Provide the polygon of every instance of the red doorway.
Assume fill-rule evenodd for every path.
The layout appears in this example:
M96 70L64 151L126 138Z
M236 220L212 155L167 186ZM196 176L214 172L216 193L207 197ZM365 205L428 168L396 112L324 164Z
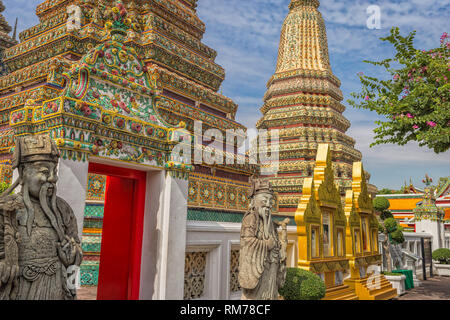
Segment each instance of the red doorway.
M141 257L146 187L146 172L139 171L94 163L90 163L88 172L107 176L103 224L97 299L102 300L139 300Z

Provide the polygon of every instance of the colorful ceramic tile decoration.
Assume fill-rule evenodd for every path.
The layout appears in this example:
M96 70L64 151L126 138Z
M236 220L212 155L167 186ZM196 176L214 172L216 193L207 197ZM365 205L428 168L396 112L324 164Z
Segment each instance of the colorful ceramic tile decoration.
M88 177L87 196L86 200L97 201L104 201L105 196L106 180L106 176L97 175L93 174L89 174Z
M7 35L11 30L4 19L0 19L0 35L4 41L0 43L2 70L8 70L0 75L0 162L8 163L11 157L10 151L14 144L14 136L48 132L57 143L63 159L87 162L91 156L147 166L168 171L172 176L190 180L189 199L188 205L191 219L213 219L217 221L240 221L248 205L248 179L257 169L249 165L186 166L172 161L170 154L176 142L173 138L178 130L186 129L193 132L195 120L202 121L204 129L217 128L225 134L225 129L246 129L235 121L237 106L232 100L217 92L226 74L223 68L214 62L218 53L201 42L206 27L196 14L196 0L147 0L137 5L136 1L123 0L123 14L115 12L116 1L45 0L37 8L36 13L40 20L39 24L19 33L19 43ZM100 256L103 209L106 177L89 175L86 199L83 239L85 257L82 267L82 285L96 285ZM81 17L79 28L69 30L66 25L72 18L67 9L72 5L79 5ZM10 173L5 166L1 179L9 179ZM222 178L214 178L216 170ZM4 9L0 1L0 12Z
M314 169L314 161L319 143L329 143L331 147L334 173L343 191L351 187L352 171L352 163L361 160L362 154L355 148L355 140L344 133L350 128L350 122L342 115L346 108L342 103L343 95L340 89L341 82L332 72L329 58L327 36L324 20L318 9L319 1L292 0L289 13L283 24L276 68L276 72L268 82L268 89L264 97L264 104L261 109L263 116L257 123L258 129L278 129L280 140L280 169L277 175L271 179L272 186L278 194L279 213L293 215L301 197L303 184L306 178L311 177ZM370 192L375 193L376 187L370 186Z
M20 44L11 39L4 49L4 64L9 72L0 77L0 155L8 158L15 134L29 134L37 132L49 132L58 143L64 160L87 161L91 155L166 169L170 167L171 173L186 179L194 168L189 166L171 166L169 156L174 144L170 139L176 130L183 128L193 131L194 120L202 121L204 128L233 129L246 129L235 121L237 106L232 100L217 92L225 76L224 69L213 61L218 53L201 42L206 27L196 14L196 1L144 1L138 5L133 1L123 1L125 15L113 13L114 2L100 1L46 0L36 8L41 23L24 31L19 35ZM244 181L256 171L251 165L237 165L217 166L231 182L213 184L202 196L203 202L190 203L190 208L215 205L219 210L227 209L244 212L247 200L239 197L246 193L234 188L231 194L227 188L241 182L240 188L248 188ZM80 7L82 19L78 29L68 31L67 22L70 17L66 8L74 4ZM213 177L211 166L199 166L194 170ZM90 186L87 200L102 200ZM100 184L99 180L95 179L89 183ZM5 34L11 29L5 24Z

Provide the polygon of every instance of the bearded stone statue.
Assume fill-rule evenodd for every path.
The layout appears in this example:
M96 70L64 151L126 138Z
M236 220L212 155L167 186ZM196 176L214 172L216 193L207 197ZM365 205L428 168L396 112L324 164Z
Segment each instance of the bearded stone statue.
M13 168L18 169L19 177L8 190L0 196L0 300L76 300L76 287L69 282L82 260L82 251L78 234L76 218L70 206L62 199L56 196L57 168L60 155L55 143L48 135L37 135L17 138L13 161ZM15 195L10 193L21 184L21 191Z
M286 219L280 223L272 221L272 208L274 199L274 195L268 180L258 179L253 181L251 199L249 210L243 218L241 233L239 271L239 281L240 285L243 290L242 300L277 300L279 297L278 291L284 284L286 277L287 241L287 225L290 219ZM281 241L279 238L278 229L281 225L282 230L281 233Z

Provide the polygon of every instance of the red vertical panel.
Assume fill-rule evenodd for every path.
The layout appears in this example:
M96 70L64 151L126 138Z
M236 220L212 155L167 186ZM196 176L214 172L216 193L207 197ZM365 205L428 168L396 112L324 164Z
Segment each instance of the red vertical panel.
M128 297L128 282L130 271L131 242L134 182L134 180L108 176L106 193L102 237L99 275L98 294L97 298L100 300L126 300Z
M140 291L140 282L141 264L142 252L143 230L145 208L146 186L146 173L142 172L136 172L134 183L133 206L133 218L131 222L132 224L133 236L131 240L131 253L129 257L131 266L129 274L128 299L133 300L138 300Z
M90 163L88 172L107 176L107 181L105 199L105 209L103 223L98 290L97 299L102 300L138 300L140 291L140 276L144 217L146 189L146 172L93 163Z

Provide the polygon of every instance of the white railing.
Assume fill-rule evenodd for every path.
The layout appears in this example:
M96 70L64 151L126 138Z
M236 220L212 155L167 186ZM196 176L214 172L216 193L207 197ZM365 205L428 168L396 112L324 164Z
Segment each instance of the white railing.
M407 250L408 254L404 254L399 263L402 268L408 269L412 269L416 274L418 278L423 278L423 269L422 267L423 257L421 245L421 239L427 239L432 240L432 235L427 233L416 233L404 232L405 241L402 245L397 248L393 248L391 252L392 264L394 270L395 268L395 263L394 259L399 257L395 253ZM382 233L379 236L379 244L380 252L383 256L382 263L382 270L387 270L386 264L386 260L384 257L382 242L384 241L385 237ZM410 256L414 256L418 257L417 261L413 261L413 266L409 260L408 262ZM429 275L429 267L426 270L428 277ZM446 239L450 240L450 235ZM429 264L428 260L426 263Z

